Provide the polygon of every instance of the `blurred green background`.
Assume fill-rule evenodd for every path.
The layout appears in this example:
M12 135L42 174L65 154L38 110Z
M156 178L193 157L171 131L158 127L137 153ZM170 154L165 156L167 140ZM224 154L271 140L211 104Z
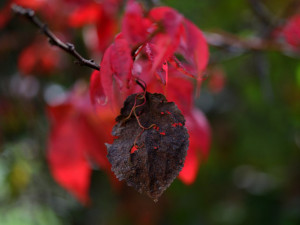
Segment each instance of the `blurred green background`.
M0 225L7 225L103 225L139 224L190 225L236 225L240 224L259 225L273 224L284 225L300 225L300 60L279 52L270 50L256 51L248 51L233 55L229 48L219 48L211 47L211 63L208 71L217 69L224 79L224 85L219 91L215 91L209 86L214 72L209 72L207 78L203 83L200 96L196 101L196 105L206 113L212 128L212 144L210 156L202 165L194 184L187 186L177 179L156 204L126 186L119 191L113 188L104 172L94 171L92 177L91 197L93 201L92 206L85 208L52 179L45 158L45 152L49 125L44 111L46 90L56 85L63 91L71 87L75 79L86 77L90 73L90 69L74 66L68 57L64 70L48 77L22 77L18 74L17 63L18 53L28 44L32 34L37 32L31 25L14 18L0 33L0 41L9 35L23 35L21 44L16 48L7 49L0 45L0 101ZM161 4L173 7L196 24L204 31L211 32L223 30L242 38L264 35L266 28L256 16L247 0L162 0ZM265 0L262 1L275 18L285 19L284 10L292 1ZM75 42L77 46L83 45L79 33ZM28 90L27 84L37 88Z

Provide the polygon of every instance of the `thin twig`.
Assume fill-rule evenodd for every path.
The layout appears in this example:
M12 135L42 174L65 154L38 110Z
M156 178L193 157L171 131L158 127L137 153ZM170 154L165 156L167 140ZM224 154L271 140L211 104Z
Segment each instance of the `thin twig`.
M27 9L13 3L12 8L12 9L16 14L24 16L26 18L33 24L41 30L49 39L49 43L54 46L56 46L73 56L77 59L76 63L83 66L86 66L99 71L100 70L100 66L95 63L94 60L90 60L86 59L79 54L76 50L74 45L70 43L65 43L60 40L47 26L47 25L37 18L34 11L30 9Z
M250 52L269 51L276 51L293 58L300 58L300 50L295 49L285 42L282 41L278 38L272 37L273 31L284 23L284 19L281 19L273 15L261 1L257 0L248 0L254 13L258 18L261 23L261 28L263 32L258 36L254 36L247 39L241 38L236 35L222 31L212 32L204 32L207 41L210 45L221 49L225 51L224 57L218 53L218 57L211 57L210 64L220 63L240 56L246 54ZM299 0L293 0L285 11L284 15L288 15L292 8L295 10L300 6Z
M242 39L239 37L229 33L222 31L219 32L204 32L207 42L212 46L219 48L225 49L228 51L240 53L240 52L244 53L250 51L275 51L280 52L291 57L300 58L300 52L294 49L286 43L277 41L278 40L273 40L263 39L258 37L254 37L247 39Z

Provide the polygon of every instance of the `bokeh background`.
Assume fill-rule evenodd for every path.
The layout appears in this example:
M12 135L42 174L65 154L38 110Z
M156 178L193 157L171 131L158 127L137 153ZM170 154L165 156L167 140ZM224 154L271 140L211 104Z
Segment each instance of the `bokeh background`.
M112 186L106 174L100 170L93 170L90 194L93 204L86 208L52 179L46 160L47 138L49 130L49 122L46 116L45 105L50 104L54 97L61 96L77 82L89 82L90 69L74 65L71 57L62 52L59 65L53 70L32 72L32 76L24 76L20 70L19 58L22 51L33 42L48 42L29 22L12 16L0 31L0 225L110 225L133 224L236 225L240 224L263 225L267 224L290 225L300 225L300 71L299 50L263 45L255 47L258 39L269 40L275 35L277 26L285 23L293 15L300 12L298 1L288 0L264 0L260 1L244 0L163 0L143 2L149 6L154 4L172 6L202 29L207 36L210 47L210 61L205 80L202 85L200 97L195 100L197 106L207 115L212 131L212 144L209 157L202 165L194 183L187 186L177 179L156 203L125 186L119 187ZM85 28L63 28L70 30L67 40L71 40L84 55L90 54L85 46L82 33ZM5 8L9 1L1 0L0 8ZM55 18L51 18L52 29L55 22ZM95 58L99 63L101 55Z

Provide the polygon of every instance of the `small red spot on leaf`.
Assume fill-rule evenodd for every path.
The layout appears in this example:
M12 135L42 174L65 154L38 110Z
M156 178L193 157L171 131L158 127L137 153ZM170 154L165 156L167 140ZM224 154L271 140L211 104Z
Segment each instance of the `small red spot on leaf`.
M161 135L166 135L166 133L164 132L160 132Z
M132 154L138 150L137 146L135 144L131 149L130 153Z
M162 112L161 111L161 115L164 115L166 113Z
M153 126L154 129L158 131L159 131L159 127L155 125L156 126Z
M156 146L154 146L154 149L158 149L158 147Z
M175 127L179 126L183 126L183 124L179 122L180 123L173 123L172 126Z
M165 112L170 115L171 115L171 112L167 111Z

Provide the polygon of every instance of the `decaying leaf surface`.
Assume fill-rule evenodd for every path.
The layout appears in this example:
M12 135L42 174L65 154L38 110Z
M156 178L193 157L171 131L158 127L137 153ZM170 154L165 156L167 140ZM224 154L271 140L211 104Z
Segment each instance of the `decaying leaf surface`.
M189 136L185 124L185 119L176 105L172 102L167 102L166 98L161 94L152 94L147 92L144 94L135 94L128 97L125 102L120 114L116 119L117 123L114 127L112 133L116 138L111 146L108 143L108 159L112 165L112 170L119 180L126 180L127 184L133 187L140 192L146 193L152 199L157 200L166 189L178 175L183 166L188 147L188 140Z

